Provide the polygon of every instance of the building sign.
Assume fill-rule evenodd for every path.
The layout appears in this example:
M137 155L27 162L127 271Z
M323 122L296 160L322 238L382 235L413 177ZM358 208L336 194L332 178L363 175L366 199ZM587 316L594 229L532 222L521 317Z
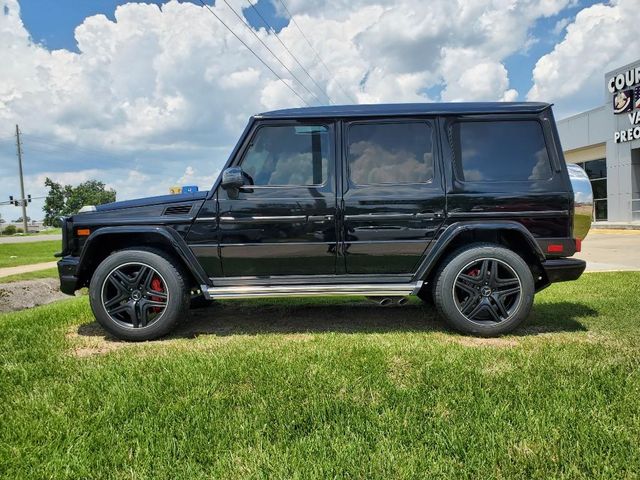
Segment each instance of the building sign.
M640 139L640 67L637 67L616 75L610 78L607 82L607 87L612 96L612 103L614 115L626 114L630 123L630 127L626 129L620 130L614 132L614 139L615 143L622 143Z

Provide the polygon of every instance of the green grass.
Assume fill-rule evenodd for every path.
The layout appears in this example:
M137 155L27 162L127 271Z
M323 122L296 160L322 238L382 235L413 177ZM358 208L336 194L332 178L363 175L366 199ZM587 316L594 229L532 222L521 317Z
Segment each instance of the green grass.
M59 275L56 267L48 269L35 271L12 275L4 277L0 277L0 283L9 283L27 280L41 279L46 278L54 278Z
M0 244L0 268L39 263L55 261L54 253L61 251L61 243L59 240L49 241L18 243Z
M169 339L140 345L109 341L94 323L85 297L0 316L0 474L7 478L320 478L637 478L640 472L640 342L637 292L640 287L640 273L585 274L578 282L555 285L538 295L532 317L514 335L486 341L450 333L429 309L416 302L401 308L381 308L357 299L283 300L228 302L200 312Z

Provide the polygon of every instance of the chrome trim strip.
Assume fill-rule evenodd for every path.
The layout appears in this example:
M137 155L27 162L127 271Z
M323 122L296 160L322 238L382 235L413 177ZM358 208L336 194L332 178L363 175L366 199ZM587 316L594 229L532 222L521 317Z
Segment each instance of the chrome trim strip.
M276 246L281 246L283 247L297 245L309 246L316 245L334 245L337 243L334 241L332 242L281 242L249 243L220 243L220 248L231 247L263 247L267 246L271 247Z
M289 216L258 216L244 217L222 216L220 218L220 223L243 223L274 222L298 222L307 220L307 216L301 215L293 215Z
M252 298L293 296L297 297L318 296L357 296L361 295L376 296L405 296L414 294L422 285L422 281L412 283L372 284L313 285L281 285L275 286L255 285L212 287L207 288L207 297L214 299Z
M217 217L198 217L194 220L197 222L213 221L217 221Z
M428 219L441 218L445 215L441 213L427 212L421 213L394 213L366 214L346 215L344 219L353 221L380 220L387 220L418 219Z
M520 217L524 216L531 217L542 217L565 216L569 215L569 210L541 210L539 211L493 211L471 212L449 212L449 217L461 218L464 217Z
M361 274L348 274L346 275L292 275L270 276L248 276L226 277L214 277L210 278L211 284L218 286L237 286L260 285L264 286L275 285L325 285L348 284L406 284L411 281L412 274L404 274L400 275L384 274L373 275Z
M382 214L363 214L349 215L345 215L345 220L360 221L365 221L370 220L377 221L375 220L396 219L403 219L414 218L416 214L410 213L384 213Z

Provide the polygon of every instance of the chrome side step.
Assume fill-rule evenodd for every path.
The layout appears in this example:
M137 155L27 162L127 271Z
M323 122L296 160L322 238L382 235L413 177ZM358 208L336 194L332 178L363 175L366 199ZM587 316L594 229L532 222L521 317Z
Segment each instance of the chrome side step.
M422 288L423 281L408 283L374 284L302 285L250 285L240 286L202 287L202 292L207 299L229 299L271 297L282 297L333 296L337 295L344 296L403 296L415 294Z

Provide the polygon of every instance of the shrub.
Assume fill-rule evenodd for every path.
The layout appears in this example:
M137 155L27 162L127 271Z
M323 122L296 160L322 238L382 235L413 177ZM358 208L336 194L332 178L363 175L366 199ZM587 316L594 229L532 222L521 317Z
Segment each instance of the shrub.
M3 234L8 235L13 235L18 232L17 231L16 227L13 225L9 225L3 229Z

